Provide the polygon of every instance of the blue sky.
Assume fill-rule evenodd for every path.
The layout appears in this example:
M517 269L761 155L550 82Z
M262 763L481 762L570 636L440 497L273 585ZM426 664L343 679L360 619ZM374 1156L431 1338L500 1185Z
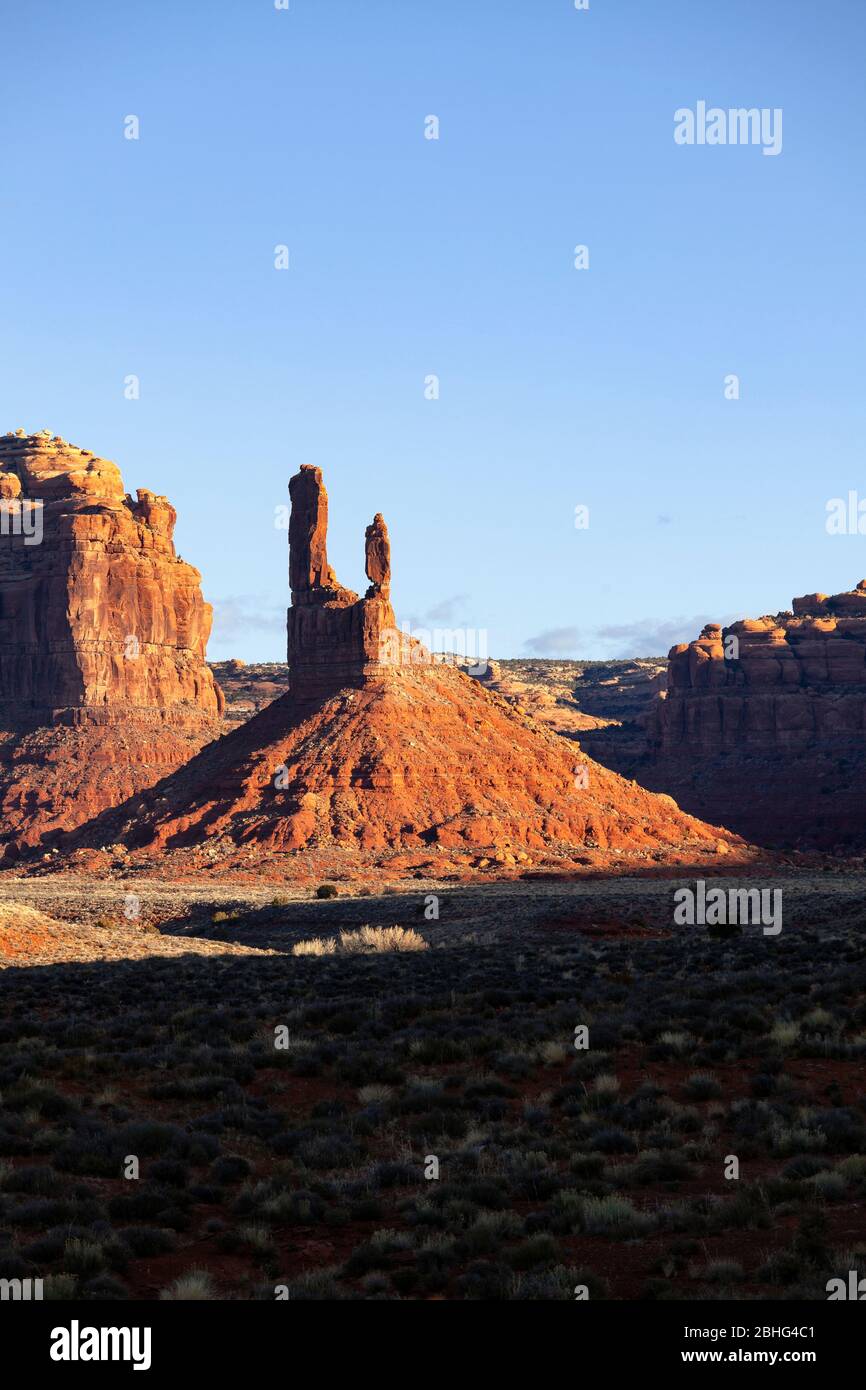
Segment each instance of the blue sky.
M591 657L662 652L703 622L785 609L794 594L852 588L866 573L866 536L826 534L826 501L866 487L864 460L864 196L866 5L857 0L593 0L585 13L566 0L293 0L287 13L268 0L94 0L75 6L52 3L2 8L0 429L50 429L119 463L127 485L166 492L179 511L178 550L199 569L218 616L212 659L283 660L287 533L273 526L290 475L304 462L322 466L331 498L331 560L345 585L363 586L363 528L381 510L392 533L395 608L400 621L486 630L489 654ZM682 147L673 142L674 112L702 100L721 107L782 108L784 147L777 158L750 146ZM574 245L589 246L589 270L573 269ZM290 270L274 269L274 246L289 246ZM725 376L740 376L740 400L725 400ZM140 377L140 400L124 399L124 378ZM140 139L124 139L124 117L139 117ZM427 375L440 377L440 399L424 399ZM574 507L589 506L589 529L575 530ZM424 139L426 116L439 117L439 141Z

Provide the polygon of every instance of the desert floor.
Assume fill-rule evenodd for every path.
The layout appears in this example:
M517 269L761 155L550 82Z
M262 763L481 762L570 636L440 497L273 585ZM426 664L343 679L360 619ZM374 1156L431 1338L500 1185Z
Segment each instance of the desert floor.
M469 886L420 882L318 900L308 889L102 882L52 876L0 882L0 1091L0 1277L43 1276L48 1297L133 1298L572 1299L579 1284L595 1299L826 1298L826 1279L866 1263L863 1200L866 1176L864 937L866 874L829 868L707 882L782 890L783 929L772 937L753 925L725 937L673 923L673 893L696 878L608 878Z

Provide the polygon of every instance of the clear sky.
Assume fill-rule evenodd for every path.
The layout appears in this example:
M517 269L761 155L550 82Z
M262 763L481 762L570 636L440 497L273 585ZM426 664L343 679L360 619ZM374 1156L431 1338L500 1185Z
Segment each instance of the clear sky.
M179 511L178 550L199 568L218 617L210 657L283 660L287 536L273 521L301 462L322 466L331 499L331 559L343 584L363 586L363 528L381 510L391 529L397 619L486 630L489 654L596 657L661 653L705 622L786 609L793 594L848 589L866 575L866 536L826 534L827 500L866 488L864 430L866 3L860 0L591 0L588 12L568 0L289 0L175 0L0 3L2 212L0 216L0 429L47 428L120 464L127 486L165 491ZM773 158L754 146L677 146L673 113L703 100L718 107L782 108L783 151ZM574 269L575 245L589 246L589 269ZM727 375L740 376L740 400L725 399ZM440 399L425 400L425 377L439 377ZM275 246L289 247L289 270L275 269ZM575 506L589 506L589 529L575 529ZM124 380L139 377L140 400L125 399ZM139 118L139 140L124 138L127 116ZM439 140L424 138L429 115L439 117Z

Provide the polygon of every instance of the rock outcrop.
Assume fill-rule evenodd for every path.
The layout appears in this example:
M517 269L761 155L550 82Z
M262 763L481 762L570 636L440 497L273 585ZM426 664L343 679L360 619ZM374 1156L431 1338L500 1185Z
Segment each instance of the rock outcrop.
M833 596L818 594L793 599L793 612L733 623L727 628L708 624L694 642L673 647L670 653L666 695L658 701L654 713L654 735L659 752L688 748L704 754L745 748L795 750L813 747L819 740L840 738L866 747L866 580L853 591Z
M289 571L292 603L287 620L287 653L292 691L296 701L318 700L344 687L365 685L388 668L412 663L413 651L423 661L420 646L398 630L390 598L390 544L384 520L379 513L365 532L365 571L371 582L364 599L338 582L327 558L328 499L320 469L306 464L290 481Z
M453 666L436 662L421 644L396 631L389 594L390 561L387 531L380 515L367 530L366 566L371 588L363 599L340 586L327 559L327 499L319 470L305 467L291 482L290 563L292 603L288 616L289 692L202 752L155 790L75 836L73 848L118 841L142 861L193 872L206 864L229 871L276 873L281 862L288 877L360 873L459 877L474 871L522 871L535 864L561 867L633 860L681 863L742 849L742 841L684 815L670 798L652 795L583 757L578 748Z
M224 701L204 658L212 611L201 597L199 572L176 555L172 538L177 514L166 499L146 489L127 495L117 466L46 432L29 436L20 431L0 438L0 836L8 843L34 844L91 816L169 773L217 734Z
M765 843L805 848L828 848L866 839L866 829L860 830L863 774L866 763L866 579L852 591L830 596L818 593L794 599L791 611L722 626L709 624L694 641L673 647L669 655L667 690L657 701L647 721L651 765L641 780L674 793L694 814L709 815Z
M11 500L0 515L0 601L0 720L13 728L25 723L81 722L82 711L95 714L129 706L157 710L168 723L178 714L184 722L200 723L221 713L221 695L204 660L212 613L201 597L199 572L176 556L173 541L176 513L166 498L140 488L135 499L126 494L117 466L45 433L37 436L9 435L0 438L0 490ZM26 533L27 502L41 518L41 541Z

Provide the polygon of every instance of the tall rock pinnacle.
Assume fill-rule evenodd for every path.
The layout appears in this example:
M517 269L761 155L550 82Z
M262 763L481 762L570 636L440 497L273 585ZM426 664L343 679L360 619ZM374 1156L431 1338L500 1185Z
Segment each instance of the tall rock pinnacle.
M373 597L377 594L388 595L390 587L390 545L387 527L381 514L377 513L371 525L367 527L365 534L365 571L371 585L366 597Z
M289 575L293 600L313 589L336 587L336 581L327 559L328 496L322 480L321 470L311 465L302 465L300 472L291 479L289 485L291 508L289 531Z
M386 668L423 662L424 648L398 631L390 599L390 547L387 528L381 514L377 514L365 534L365 569L371 584L364 598L341 585L327 561L327 496L320 469L306 465L290 481L289 565L292 600L287 623L287 650L292 693L298 700L319 699L344 686L360 686L380 677Z

